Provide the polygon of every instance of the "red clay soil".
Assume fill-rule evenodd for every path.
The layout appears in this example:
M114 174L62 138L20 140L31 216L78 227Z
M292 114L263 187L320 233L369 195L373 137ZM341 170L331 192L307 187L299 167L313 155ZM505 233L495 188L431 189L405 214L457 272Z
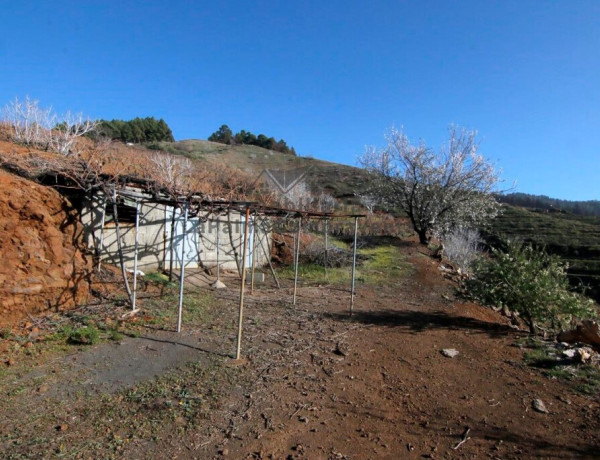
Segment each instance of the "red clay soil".
M599 458L600 401L598 396L579 395L568 381L550 379L537 369L525 365L520 341L528 334L513 329L505 318L488 309L455 298L453 285L443 277L437 265L416 242L397 242L413 268L412 274L382 286L358 285L354 315L348 316L348 289L344 286L302 286L298 291L298 303L293 307L289 289L270 289L263 286L246 296L242 363L224 357L222 366L239 369L238 377L220 383L220 402L187 428L176 412L155 431L146 428L155 417L160 417L164 386L160 386L130 411L134 403L126 400L128 388L153 379L189 360L199 363L234 352L238 290L232 279L229 288L214 292L219 313L208 324L192 328L184 324L184 334L146 329L141 338L128 338L119 343L107 343L60 358L45 357L30 373L7 371L3 388L12 381L0 422L0 446L8 458L55 458L56 451L72 458L183 459L351 459L482 458L505 459L542 458ZM209 397L210 380L172 402L177 408L189 398L200 400ZM544 402L548 413L537 412L532 405L537 398ZM457 349L459 355L449 359L440 352L447 347ZM115 432L123 443L114 451Z
M30 314L67 308L84 303L89 295L89 285L86 280L91 261L80 251L82 228L67 201L56 191L0 170L0 253L2 260L0 267L0 326L12 325Z
M262 347L271 347L279 342L292 349L312 332L316 340L302 351L288 356L286 362L266 364L258 376L256 387L231 422L236 428L232 436L223 443L216 456L235 458L341 459L468 458L600 458L598 397L581 397L561 381L551 380L523 364L523 350L514 344L527 334L512 329L505 318L486 308L454 298L452 285L440 275L437 263L422 255L420 246L410 245L406 248L416 272L399 285L359 289L355 315L348 317L348 302L344 295L329 297L319 288L301 290L299 304L305 315L323 314L312 326L298 322L298 331L285 331L276 337L263 337ZM549 412L542 413L532 409L534 399L542 399ZM440 352L447 348L457 349L460 354L452 359Z

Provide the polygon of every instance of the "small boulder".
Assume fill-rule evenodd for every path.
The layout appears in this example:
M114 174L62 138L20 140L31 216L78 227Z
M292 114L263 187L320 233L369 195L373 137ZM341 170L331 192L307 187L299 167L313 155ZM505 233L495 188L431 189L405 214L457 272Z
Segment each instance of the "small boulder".
M535 411L542 413L547 413L549 412L545 405L541 399L534 399L532 403L532 406Z
M446 357L453 358L460 354L458 350L450 348L448 349L442 349L441 351L442 355Z
M219 280L217 280L210 286L214 289L221 289L226 288L226 285L222 282Z

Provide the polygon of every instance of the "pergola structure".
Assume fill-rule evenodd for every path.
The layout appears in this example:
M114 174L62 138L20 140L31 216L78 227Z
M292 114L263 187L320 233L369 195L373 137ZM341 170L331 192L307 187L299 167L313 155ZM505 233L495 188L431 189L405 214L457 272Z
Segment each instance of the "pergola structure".
M138 239L140 215L140 204L144 203L161 204L181 209L183 213L183 235L187 233L187 225L190 215L197 215L201 212L207 212L214 215L219 215L233 211L245 216L245 220L241 261L241 283L239 297L239 305L236 359L240 359L241 350L247 267L248 237L251 216L277 217L297 220L298 224L294 247L294 283L292 304L296 305L301 231L303 221L317 219L325 221L325 266L327 261L327 224L331 219L354 218L354 237L349 314L353 315L355 296L355 283L358 225L359 219L365 214L340 214L299 210L264 205L254 201L232 201L208 199L200 194L184 195L174 198L162 193L149 193L144 189L145 181L135 180L132 185L139 190L132 189L130 180L130 189L123 186L118 188L114 183L110 184L112 202L116 204L119 199L127 199L134 202L136 211L134 235L135 239L133 275L133 288L131 292L131 315L138 311L136 304L138 265ZM185 263L182 262L179 275L179 291L177 325L176 331L181 333L184 289ZM263 247L271 272L278 287L280 285L270 260L270 253ZM117 235L122 269L126 280L119 234L117 229ZM254 256L251 271L251 289L254 290ZM219 245L217 240L217 279L219 279ZM99 245L99 255L101 260L103 241L102 228ZM185 246L185 236L181 242ZM255 237L252 244L256 244Z

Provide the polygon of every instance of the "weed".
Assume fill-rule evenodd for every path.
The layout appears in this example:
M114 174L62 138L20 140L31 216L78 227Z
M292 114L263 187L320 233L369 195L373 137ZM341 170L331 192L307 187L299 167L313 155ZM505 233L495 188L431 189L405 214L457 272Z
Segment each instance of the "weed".
M124 334L115 329L111 329L109 332L109 339L115 341L120 341L124 338Z
M4 339L6 340L10 338L11 336L11 329L7 327L5 328L1 328L0 331L0 339Z
M158 272L153 272L146 274L145 279L146 281L151 282L168 287L176 287L177 283L170 281L169 280L168 276L162 273L157 271Z
M358 283L377 285L392 282L406 276L410 271L410 265L404 259L399 249L392 245L383 245L374 247L358 249L357 253L360 257L360 262L357 266L356 279ZM345 284L351 281L351 267L344 267L332 268L325 270L323 266L314 264L308 264L298 266L298 278L305 282L327 282L333 284ZM280 277L289 278L294 278L294 266L288 266L279 270Z
M213 292L199 291L190 291L184 295L182 310L183 316L182 318L183 322L189 325L209 323L215 316L217 310L221 304L214 296ZM152 325L160 327L168 325L173 325L177 318L178 295L174 290L169 290L160 298L150 299L145 302L145 308L147 312L147 323Z
M130 329L123 332L123 335L133 338L137 338L140 337L141 334L139 330L131 329Z
M600 369L596 366L588 364L577 364L567 359L561 359L556 348L553 344L532 338L526 338L518 341L516 345L525 349L523 357L526 365L540 369L542 373L547 378L569 382L571 387L575 392L590 396L597 395L600 390Z
M582 366L579 371L577 380L574 387L577 392L587 395L592 396L597 395L600 391L600 371L597 367L587 366Z
M99 338L99 332L97 328L93 326L83 326L85 327L76 328L71 330L68 336L67 341L72 344L85 345L92 345L98 342Z

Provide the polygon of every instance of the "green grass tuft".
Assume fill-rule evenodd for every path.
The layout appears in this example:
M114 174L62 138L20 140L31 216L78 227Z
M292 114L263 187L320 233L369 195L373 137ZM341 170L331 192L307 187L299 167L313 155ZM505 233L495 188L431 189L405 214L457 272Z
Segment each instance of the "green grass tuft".
M97 328L93 326L86 326L72 329L68 332L67 341L68 343L80 345L92 345L97 343L99 339L99 332Z

